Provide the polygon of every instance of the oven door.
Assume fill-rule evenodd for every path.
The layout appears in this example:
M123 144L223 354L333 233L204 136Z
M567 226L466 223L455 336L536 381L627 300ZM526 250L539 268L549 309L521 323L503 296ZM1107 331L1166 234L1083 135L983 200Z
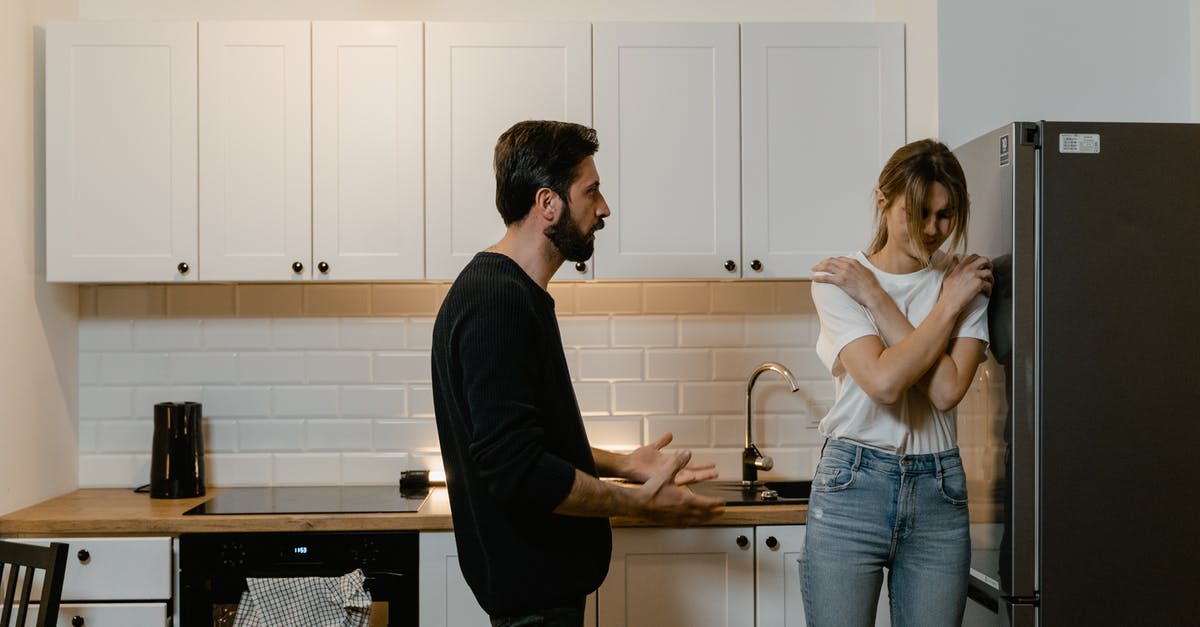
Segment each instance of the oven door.
M247 587L247 578L337 577L361 568L366 578L364 586L372 598L369 626L374 627L415 627L418 623L418 537L415 531L387 531L379 532L259 533L186 534L180 537L180 627L231 627L235 624L239 604Z

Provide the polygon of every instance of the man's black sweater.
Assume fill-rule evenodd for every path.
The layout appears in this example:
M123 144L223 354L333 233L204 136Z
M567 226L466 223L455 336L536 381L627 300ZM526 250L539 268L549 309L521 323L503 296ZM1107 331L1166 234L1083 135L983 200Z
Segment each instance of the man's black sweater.
M435 411L460 563L465 578L483 609L493 616L517 615L542 608L573 605L598 587L606 575L611 554L611 535L608 519L565 516L552 513L570 492L576 468L594 476L597 472L567 368L552 299L515 261L501 254L481 252L463 269L444 300L433 328L432 381Z

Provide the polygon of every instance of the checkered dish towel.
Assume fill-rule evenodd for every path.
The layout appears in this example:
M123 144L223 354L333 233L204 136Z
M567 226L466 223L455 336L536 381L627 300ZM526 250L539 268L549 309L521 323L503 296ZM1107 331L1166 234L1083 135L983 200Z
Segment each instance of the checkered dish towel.
M365 577L360 568L340 577L251 578L247 578L248 591L243 593L238 606L234 627L365 627L369 621L371 606L371 595L362 587Z

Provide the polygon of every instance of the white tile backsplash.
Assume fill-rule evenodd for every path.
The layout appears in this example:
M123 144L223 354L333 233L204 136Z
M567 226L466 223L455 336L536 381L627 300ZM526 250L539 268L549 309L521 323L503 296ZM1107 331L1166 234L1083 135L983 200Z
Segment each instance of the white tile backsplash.
M80 325L80 482L86 487L146 484L154 402L195 400L204 403L208 482L213 485L379 484L395 481L400 471L412 468L441 469L429 371L432 317L344 318L84 319ZM744 426L746 376L762 361L781 361L802 380L802 390L792 395L776 375L764 375L755 392L756 442L777 461L773 476L809 477L821 442L814 425L834 397L828 374L813 352L815 315L562 315L559 323L577 398L593 445L627 451L670 431L676 436L669 449L691 448L696 459L716 462L724 478L738 478Z

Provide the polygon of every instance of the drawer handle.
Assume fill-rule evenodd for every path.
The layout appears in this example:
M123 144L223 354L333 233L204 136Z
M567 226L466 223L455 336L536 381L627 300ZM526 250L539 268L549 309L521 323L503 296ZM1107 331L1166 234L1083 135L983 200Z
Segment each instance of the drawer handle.
M85 549L80 549L77 554L78 560L82 563L86 563L90 560L91 556L89 551Z
M85 619L82 616L76 615L71 618L71 623L72 627L84 627L85 623Z
M736 544L741 548L745 548L749 545L749 541L747 537L743 535L739 535L736 539Z

